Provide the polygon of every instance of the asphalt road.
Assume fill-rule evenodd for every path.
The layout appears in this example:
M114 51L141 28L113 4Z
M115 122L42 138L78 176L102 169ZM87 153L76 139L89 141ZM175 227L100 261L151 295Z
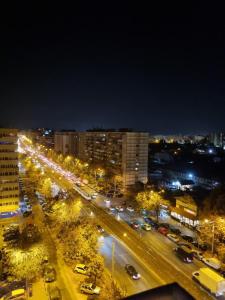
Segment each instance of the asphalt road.
M164 237L161 236L156 233L148 233L141 235L130 227L123 220L119 221L115 218L107 213L104 209L98 206L92 201L83 200L83 202L90 207L94 214L94 215L103 225L107 232L113 236L131 253L135 260L135 264L141 274L147 272L150 277L146 277L147 281L152 280L159 285L170 283L176 281L197 299L212 299L212 296L200 288L200 286L191 280L191 272L199 268L199 262L187 265L178 260L175 256L172 250L173 244ZM118 264L123 267L125 259L121 260L122 259L118 254ZM138 285L135 292L140 292ZM74 191L74 195L76 195L76 191ZM143 286L139 287L143 289ZM42 159L39 158L43 162Z

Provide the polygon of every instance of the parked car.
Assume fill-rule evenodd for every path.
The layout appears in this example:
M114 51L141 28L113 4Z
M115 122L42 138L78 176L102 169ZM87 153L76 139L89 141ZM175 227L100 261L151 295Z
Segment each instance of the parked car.
M135 222L131 222L130 225L133 229L137 229L141 226L140 225L138 222L134 221Z
M48 289L49 299L52 300L61 300L62 298L60 290L57 286L54 286L48 285Z
M191 250L192 250L192 246L184 242L180 242L179 241L178 246L184 246Z
M81 283L80 290L82 292L88 294L98 294L96 295L100 294L100 292L101 288L92 283L83 283L82 285Z
M135 211L133 210L135 209L131 206L127 206L127 208L126 209L131 212Z
M169 231L167 228L163 227L159 227L158 230L158 232L164 235L167 235Z
M140 275L132 265L126 264L125 267L125 269L128 274L128 276L129 274L131 278L132 276L132 279L136 279L135 280L140 278L141 277Z
M99 233L104 233L105 232L104 227L103 229L100 225L96 225L96 227Z
M81 274L85 274L83 275L87 274L88 269L86 265L84 264L77 264L74 269L73 271Z
M56 280L56 272L53 266L49 265L47 265L46 267L45 265L44 272L44 278L45 282L52 282Z
M149 217L144 217L145 222L151 225L153 228L158 229L159 226L158 223L151 218Z
M116 210L120 212L123 212L124 211L124 207L120 206L116 206Z
M26 293L25 289L21 288L13 290L6 294L1 298L0 299L1 300L14 300L12 299L18 300L16 299L21 300L25 300L26 298Z
M207 265L216 270L219 270L221 267L221 263L218 259L214 258L203 258L202 261Z
M167 236L170 240L176 243L178 243L180 239L179 238L177 235L168 233Z
M114 211L117 209L113 206L112 206L108 208L110 209L109 210L113 212Z
M32 211L30 210L25 211L23 213L23 217L27 217L31 215L32 215Z
M186 241L190 243L194 242L193 241L193 237L187 235L183 235L182 233L181 237Z
M168 229L169 230L170 229L170 225L167 223L159 223L159 227L163 227Z
M175 234L178 235L182 234L181 233L181 231L179 229L172 226L170 226L170 231Z
M145 224L142 224L142 228L147 231L150 231L151 229L151 225L147 223L143 223Z
M195 247L201 249L199 250L206 251L208 249L208 245L205 243L196 241L195 239L192 243Z

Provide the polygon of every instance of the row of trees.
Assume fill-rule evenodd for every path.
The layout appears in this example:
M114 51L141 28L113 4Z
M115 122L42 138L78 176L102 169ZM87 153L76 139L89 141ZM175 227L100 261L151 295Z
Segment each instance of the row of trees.
M60 242L62 252L65 260L68 265L73 268L78 263L85 263L88 267L88 277L86 280L94 282L102 287L102 291L99 299L111 300L116 299L121 299L125 294L111 277L109 272L105 268L103 256L99 253L99 234L96 228L96 223L93 217L86 211L85 217L83 214L82 207L82 202L79 196L78 197L70 196L65 200L54 198L53 200L52 191L52 185L54 184L51 179L46 176L39 168L36 168L30 159L26 158L23 162L33 183L35 184L36 189L47 198L47 206L51 213L46 215L53 232ZM67 158L62 161L62 156L58 156L64 169L68 162ZM69 163L66 168L69 169Z
M115 175L111 168L108 168L107 165L102 165L91 163L84 162L77 158L72 156L65 156L61 154L57 154L54 150L50 149L45 149L47 157L57 163L65 169L73 173L77 176L85 180L90 184L94 186L98 189L103 189L107 190L113 189L115 193L122 188L122 177L119 175Z

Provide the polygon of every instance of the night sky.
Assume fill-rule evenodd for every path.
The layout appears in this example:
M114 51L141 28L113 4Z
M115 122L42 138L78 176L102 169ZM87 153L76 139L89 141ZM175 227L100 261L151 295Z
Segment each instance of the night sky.
M22 7L20 2L18 7L9 8L2 12L0 34L0 74L1 78L0 91L1 106L0 113L0 126L9 126L22 128L47 127L83 130L94 127L112 128L129 127L154 133L204 133L214 131L225 130L225 20L223 7L204 6L189 6L183 7L173 6L170 1L167 7L161 1L158 7L137 7L138 1L134 7L125 6L104 7L97 2L92 2L92 7L85 1L86 7Z

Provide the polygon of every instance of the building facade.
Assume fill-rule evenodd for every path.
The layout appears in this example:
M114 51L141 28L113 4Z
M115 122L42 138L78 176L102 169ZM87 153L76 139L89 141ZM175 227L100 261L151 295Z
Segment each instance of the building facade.
M213 133L209 135L209 142L213 144L215 147L219 147L223 148L225 145L225 133L221 132L217 133Z
M55 132L54 137L54 149L57 153L61 153L65 155L77 155L78 139L78 133L74 131L61 131L59 132Z
M87 132L82 132L78 133L77 138L78 141L75 152L78 157L84 161L91 163L102 165L103 167L108 168L116 175L122 175L123 186L129 186L139 182L147 183L148 175L148 146L149 134L141 132L122 132L114 131L110 132L106 131L91 131Z
M176 200L176 207L172 207L171 210L171 216L184 224L185 224L191 227L195 227L199 224L198 215L198 208L196 204L192 198L190 196L186 195L185 197L177 197Z
M0 128L0 213L15 212L19 207L19 196L18 173L18 156L17 147L18 149L17 140L17 129L6 129Z

